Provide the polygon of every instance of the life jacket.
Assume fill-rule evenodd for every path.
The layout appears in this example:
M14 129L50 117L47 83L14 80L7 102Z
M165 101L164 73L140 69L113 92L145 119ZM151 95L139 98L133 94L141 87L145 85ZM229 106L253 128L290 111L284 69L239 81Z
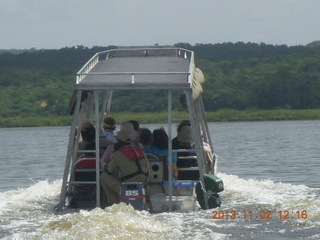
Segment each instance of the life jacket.
M118 150L121 152L125 155L132 160L137 161L135 160L139 160L145 157L144 154L143 150L141 148L135 147L122 147Z
M122 182L131 178L138 175L142 174L148 177L149 175L149 173L143 171L139 160L140 160L146 157L142 149L137 147L123 147L118 150L121 152L130 159L134 161L135 161L136 164L138 169L137 171L133 173L120 178L121 183Z

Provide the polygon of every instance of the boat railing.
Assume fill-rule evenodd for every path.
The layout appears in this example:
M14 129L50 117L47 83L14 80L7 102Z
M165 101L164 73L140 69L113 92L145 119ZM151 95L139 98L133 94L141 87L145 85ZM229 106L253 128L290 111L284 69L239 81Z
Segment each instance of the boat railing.
M106 60L110 58L117 57L136 57L159 56L177 56L182 58L189 59L193 62L193 52L182 48L163 48L157 49L150 47L152 48L137 48L133 50L131 49L129 50L125 48L120 48L111 50L107 50L102 52L97 53L78 71L77 75L76 84L78 84L88 75L132 75L132 81L134 84L134 75L177 75L185 74L188 76L191 72L94 72L90 72L97 64L101 60Z
M78 73L76 81L76 84L79 84L84 77L86 76L84 75L79 73L86 73L90 72L90 71L99 61L99 53L96 53L80 70Z
M148 47L143 48L139 47L135 48L119 47L116 49L109 50L103 51L98 53L100 57L100 59L108 59L114 57L140 57L155 56L159 57L164 56L176 56L181 57L187 59L192 59L193 57L193 52L189 50L177 47L164 47L160 48Z

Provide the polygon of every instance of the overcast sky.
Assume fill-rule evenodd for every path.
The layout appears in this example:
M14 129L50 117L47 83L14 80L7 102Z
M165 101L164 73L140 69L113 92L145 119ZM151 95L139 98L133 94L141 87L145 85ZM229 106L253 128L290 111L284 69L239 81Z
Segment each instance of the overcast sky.
M296 45L304 45L316 40L320 40L320 0L182 0L0 0L0 49L27 49L32 48L57 49L81 45L87 47L116 45L120 46L171 45L180 42L193 44L200 43L247 42L264 43L276 45L285 44L289 46Z

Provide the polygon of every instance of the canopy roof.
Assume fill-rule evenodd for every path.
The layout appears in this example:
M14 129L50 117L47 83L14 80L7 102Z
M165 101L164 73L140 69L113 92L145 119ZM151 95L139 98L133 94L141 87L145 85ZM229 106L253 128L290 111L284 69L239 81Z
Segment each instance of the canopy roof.
M194 59L193 52L188 50L173 47L133 48L119 48L97 53L91 58L77 74L77 88L87 90L108 88L109 89L114 89L118 88L122 89L135 88L140 89L144 88L151 89L181 89L194 88L197 82L201 83L203 79L202 71L194 66Z

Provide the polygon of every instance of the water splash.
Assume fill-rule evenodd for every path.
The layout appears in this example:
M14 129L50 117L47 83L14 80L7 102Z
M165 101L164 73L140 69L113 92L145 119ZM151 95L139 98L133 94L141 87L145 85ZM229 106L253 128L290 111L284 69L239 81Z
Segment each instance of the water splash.
M320 192L318 188L313 188L303 185L295 185L287 183L277 183L271 180L260 180L254 179L244 180L235 175L230 175L222 173L219 173L219 177L223 179L225 186L225 190L221 195L223 204L222 209L230 209L228 210L236 209L250 211L259 211L263 210L267 211L271 211L277 214L280 211L288 211L294 214L292 218L291 224L302 224L313 227L320 226ZM306 216L301 216L302 211L305 211Z
M0 193L0 239L7 239L131 239L245 239L251 236L268 236L276 232L277 236L292 236L299 235L302 230L310 232L309 239L317 239L320 223L319 208L320 210L319 189L311 188L304 185L295 185L284 183L279 183L269 180L260 180L254 179L244 180L235 175L219 173L225 184L225 191L221 193L222 201L222 207L217 210L266 210L276 211L285 210L305 210L309 213L307 219L280 220L271 222L263 221L249 221L237 220L232 221L224 219L218 220L212 220L212 210L200 211L185 213L171 213L151 214L145 211L136 211L130 206L124 204L114 205L105 209L97 208L91 211L81 211L77 213L61 215L55 215L51 209L58 202L62 180L55 181L51 183L47 181L41 181L28 188ZM235 238L235 232L241 232L243 237Z

